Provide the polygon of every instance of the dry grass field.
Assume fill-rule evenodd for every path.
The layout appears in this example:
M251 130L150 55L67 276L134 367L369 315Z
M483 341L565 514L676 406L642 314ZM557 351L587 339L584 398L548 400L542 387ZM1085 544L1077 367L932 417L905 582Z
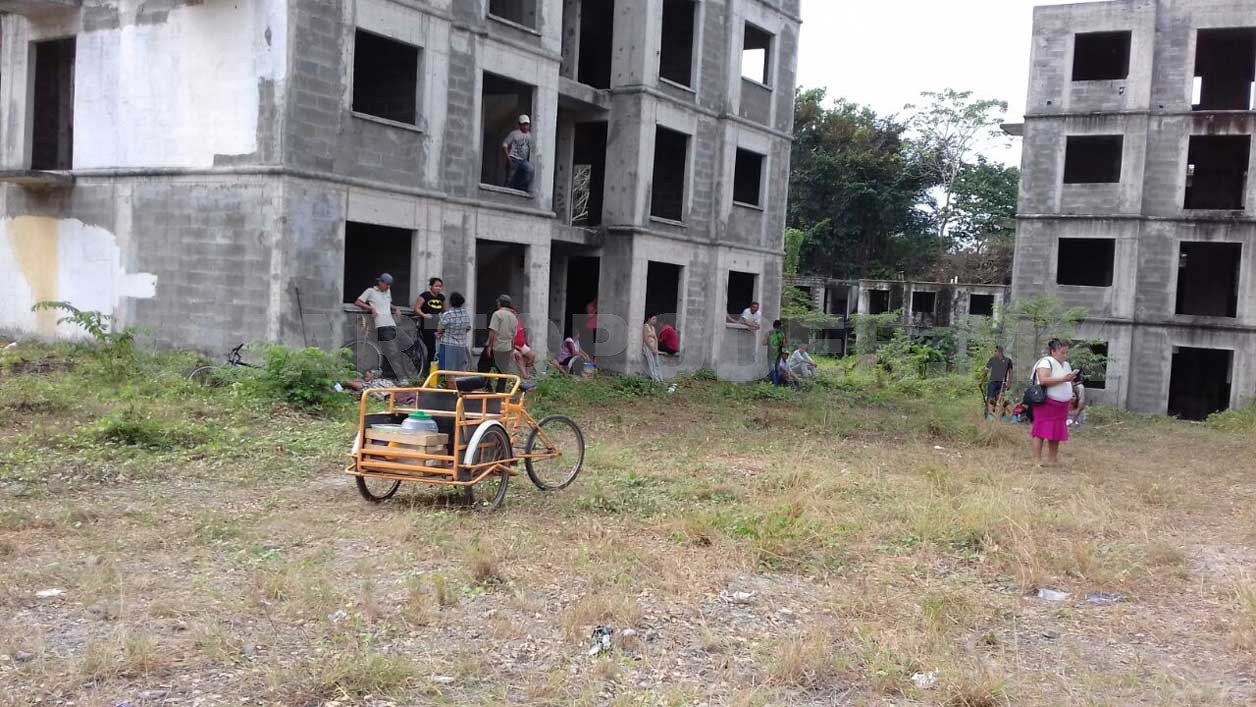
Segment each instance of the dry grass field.
M1039 469L1026 461L1025 428L980 422L975 386L956 379L888 385L827 366L822 385L800 394L700 380L683 381L674 395L632 380L545 384L534 397L535 408L571 414L590 440L585 471L571 489L545 496L517 476L500 512L467 511L425 488L405 488L391 503L368 505L340 469L353 433L348 407L314 417L250 396L235 386L205 389L181 382L191 358L142 356L137 370L118 376L73 349L22 346L0 353L0 704L13 705L949 705L1256 705L1256 416L1238 413L1200 425L1100 411L1065 449L1062 468ZM592 630L614 628L611 650L590 656ZM1055 600L1039 597L1043 588L1068 594Z

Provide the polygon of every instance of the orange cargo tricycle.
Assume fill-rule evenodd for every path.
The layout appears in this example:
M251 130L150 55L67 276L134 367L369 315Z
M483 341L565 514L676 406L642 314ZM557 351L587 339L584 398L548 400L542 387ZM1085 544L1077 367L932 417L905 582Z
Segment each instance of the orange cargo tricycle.
M435 370L420 388L369 389L361 398L357 436L345 472L354 476L359 493L369 501L379 503L395 495L403 481L460 488L468 506L493 509L502 505L511 476L516 474L520 461L532 482L543 491L562 489L571 484L582 469L585 442L580 428L568 417L556 415L536 420L525 409L525 388L519 376Z

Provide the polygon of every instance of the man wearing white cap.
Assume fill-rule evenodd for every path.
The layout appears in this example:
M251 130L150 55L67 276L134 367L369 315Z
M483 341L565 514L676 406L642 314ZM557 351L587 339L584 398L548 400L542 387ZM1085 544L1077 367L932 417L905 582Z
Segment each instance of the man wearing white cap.
M523 191L529 191L533 175L533 168L531 161L532 140L530 133L530 117L525 114L518 117L518 128L510 132L504 141L502 146L509 163L507 182L509 187Z

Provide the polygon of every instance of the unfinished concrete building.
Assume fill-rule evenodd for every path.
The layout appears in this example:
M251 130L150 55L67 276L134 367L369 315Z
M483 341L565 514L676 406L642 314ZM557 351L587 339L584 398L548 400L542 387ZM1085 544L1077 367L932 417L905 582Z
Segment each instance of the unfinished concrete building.
M832 325L816 331L791 331L791 340L805 336L811 340L814 352L843 357L854 352L854 314L882 314L895 311L902 311L898 326L908 337L927 337L936 330L947 327L974 328L982 318L993 325L1000 321L1007 301L1008 287L1001 285L932 282L899 280L846 280L817 277L787 277L787 284L800 290L810 302L813 310L828 315L833 321Z
M779 297L800 0L0 0L3 34L0 49L0 330L62 336L51 313L31 313L33 302L56 299L117 315L123 324L146 328L157 344L223 352L242 340L266 340L331 348L370 329L351 303L380 270L396 275L394 302L411 304L432 275L466 295L476 314L487 315L498 292L512 294L542 358L576 327L590 302L598 301L598 355L605 368L641 371L640 326L647 310L679 328L683 354L664 362L669 375L708 367L733 380L760 377L768 362L754 332L726 323L727 314L761 300L770 320ZM532 115L534 181L526 192L508 187L501 143L520 113Z
M1109 359L1104 390L1094 391L1094 400L1136 411L1200 419L1213 412L1253 401L1256 391L1256 180L1249 179L1256 128L1253 82L1256 77L1256 4L1234 0L1120 0L1036 8L1028 105L1023 131L1024 147L1013 286L1014 300L1046 294L1089 310L1076 338L1100 342ZM1022 344L1021 357L1033 356Z

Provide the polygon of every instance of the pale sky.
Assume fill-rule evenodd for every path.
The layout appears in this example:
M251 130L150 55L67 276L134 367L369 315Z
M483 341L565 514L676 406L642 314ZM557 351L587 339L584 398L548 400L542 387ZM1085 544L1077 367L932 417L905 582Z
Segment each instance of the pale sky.
M801 87L827 87L829 97L842 97L871 107L880 114L900 113L905 104L917 102L920 91L950 88L974 91L977 97L1006 100L1009 104L1008 121L1021 122L1027 93L1033 6L1067 4L1075 0L803 0L798 82ZM1018 139L1006 150L992 155L1014 165L1019 162Z

